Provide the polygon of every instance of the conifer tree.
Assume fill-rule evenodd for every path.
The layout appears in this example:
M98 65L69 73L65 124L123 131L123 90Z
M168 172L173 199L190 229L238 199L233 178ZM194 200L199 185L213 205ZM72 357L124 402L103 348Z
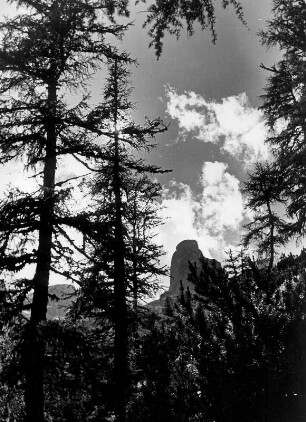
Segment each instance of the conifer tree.
M159 288L159 282L158 277L166 274L166 268L160 265L160 260L163 254L160 247L153 241L156 234L155 229L163 223L159 215L160 207L158 200L161 196L161 185L146 174L137 174L133 173L130 180L126 180L124 188L124 193L126 201L125 212L126 223L128 228L127 235L127 259L129 263L128 278L129 291L131 291L133 299L133 307L136 312L143 298L151 297L156 293Z
M157 57L161 56L163 45L163 39L166 33L179 37L185 23L187 32L190 37L194 32L194 28L195 24L199 24L202 30L210 29L213 42L218 38L215 29L216 20L215 3L213 0L195 0L191 2L188 0L156 0L150 3L147 12L148 14L144 26L149 26L149 35L151 39L150 46L154 46ZM224 9L231 5L234 9L236 14L241 21L245 24L241 2L237 0L221 0L220 3ZM136 0L136 3L147 3L147 0Z
M96 110L92 118L100 122L100 133L104 140L103 159L98 161L95 171L95 176L90 187L96 216L93 220L93 233L88 240L88 254L93 256L91 269L85 272L81 287L77 306L87 307L89 314L107 316L113 321L114 333L114 371L115 411L118 421L125 421L129 384L129 310L132 306L136 312L139 298L156 290L156 277L165 273L165 269L160 267L159 262L162 252L153 242L153 230L160 221L157 215L157 199L160 193L159 182L151 181L147 174L162 172L158 167L146 164L140 156L141 150L151 149L150 140L167 128L159 119L147 120L144 126L137 125L131 118L132 105L130 101L129 73L123 63L115 59L109 61L109 74L104 91L104 101ZM99 304L90 294L91 303L87 303L89 291L101 291L103 298Z
M277 164L283 181L283 191L288 199L287 213L294 219L290 232L292 235L297 234L302 236L305 232L306 214L305 201L306 197L305 184L305 144L306 124L305 101L306 88L305 83L305 72L306 38L304 29L306 21L306 5L304 1L289 2L284 0L273 0L272 17L267 24L267 29L261 33L262 43L268 47L278 47L282 52L282 58L278 63L270 67L262 65L270 74L263 98L263 110L266 114L271 132L268 141L275 152Z
M235 256L231 254L229 258L228 269L209 267L203 260L201 272L191 264L189 281L195 283L195 294L193 298L192 314L187 309L186 330L191 326L194 337L192 351L201 387L204 414L207 420L257 421L266 420L302 420L305 415L305 366L300 376L296 368L301 368L305 362L305 343L299 336L303 337L306 296L304 279L305 275L305 268L301 268L300 261L304 257L283 257L273 271L258 268L255 262L242 254ZM292 348L297 348L299 353L291 354Z
M27 354L25 397L27 422L44 422L44 343L42 322L46 320L50 272L69 275L59 257L71 263L71 250L59 240L61 234L65 234L69 225L79 230L85 219L63 211L62 207L71 193L57 178L57 170L60 166L60 158L69 155L91 157L99 153L100 149L93 141L95 137L93 124L88 118L88 107L86 103L86 83L92 72L99 68L104 58L119 55L106 41L107 36L121 37L124 27L114 23L114 12L125 13L125 1L115 5L111 3L104 4L96 0L85 1L59 0L20 0L11 2L23 8L21 13L0 23L1 38L0 53L0 139L1 163L6 163L15 158L24 158L27 168L35 168L38 187L35 193L12 192L1 204L0 228L1 232L1 268L4 277L11 272L15 273L31 264L36 267L33 279L23 279L15 286L22 303L26 292L33 288L30 320L25 329L25 342ZM85 88L84 98L76 107L69 107L65 95L71 90Z
M255 241L259 255L266 254L269 260L269 269L272 269L275 258L275 250L277 246L285 244L287 235L285 234L286 224L284 220L280 218L274 209L274 206L285 202L283 195L283 181L277 168L273 165L266 163L267 164L256 163L254 170L247 181L244 186L244 193L248 195L247 207L253 211L254 215L251 222L245 225L247 232L243 239L243 243L246 248L252 241Z

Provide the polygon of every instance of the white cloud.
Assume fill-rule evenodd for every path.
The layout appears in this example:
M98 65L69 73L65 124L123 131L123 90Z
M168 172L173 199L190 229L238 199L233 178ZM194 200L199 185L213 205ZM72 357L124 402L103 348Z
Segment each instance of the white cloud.
M190 187L188 185L180 184L175 184L180 191L179 193L170 193L168 189L164 189L163 202L162 201L163 208L161 214L165 222L158 235L157 243L162 244L165 250L169 254L166 258L168 266L172 255L176 249L177 244L186 239L192 239L199 240L199 231L195 224L196 212L199 206L199 205L193 197ZM202 251L206 257L211 257L209 249L203 241L201 244Z
M206 162L203 166L201 180L203 188L200 204L199 218L196 225L205 226L210 233L219 236L224 234L228 230L237 230L241 222L244 218L244 208L242 196L240 190L240 183L237 178L226 171L228 166L224 163L216 162Z
M239 232L246 216L239 181L236 177L228 173L226 164L218 162L204 162L200 179L202 190L199 195L194 195L189 185L173 183L177 191L170 193L169 188L164 191L162 216L167 219L160 232L157 241L164 246L165 251L170 252L166 258L168 265L178 243L186 239L196 239L205 257L224 260L226 250L234 246L237 240L235 233Z
M219 145L221 150L242 161L246 165L250 165L257 161L262 161L270 158L269 150L265 142L268 134L268 130L265 124L263 113L250 105L247 97L245 93L225 98L219 103L212 100L209 101L193 92L187 92L178 95L174 89L167 87L167 112L172 119L176 119L183 137L190 133L204 142L210 142Z

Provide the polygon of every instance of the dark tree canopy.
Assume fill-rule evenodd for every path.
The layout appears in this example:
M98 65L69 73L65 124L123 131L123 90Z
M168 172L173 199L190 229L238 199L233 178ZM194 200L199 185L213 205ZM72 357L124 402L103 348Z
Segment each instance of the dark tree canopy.
M17 190L11 193L1 203L0 241L1 249L1 275L4 279L8 273L16 273L30 264L35 265L34 276L18 280L15 276L15 297L12 301L12 305L23 305L24 294L33 288L33 294L29 304L31 312L26 331L27 345L24 349L26 362L25 368L25 393L26 419L30 422L44 422L44 382L45 342L40 327L46 319L49 280L51 272L71 277L75 270L73 256L73 243L67 234L68 227L87 230L86 215L78 216L68 210L68 203L71 197L71 188L58 180L59 160L64 156L89 158L99 154L100 149L96 142L97 135L95 126L88 118L90 108L87 103L86 84L89 78L102 64L105 59L119 56L119 52L107 42L107 37L121 38L125 27L116 24L113 17L116 7L106 7L98 1L47 0L43 1L18 1L17 5L23 6L15 17L4 20L0 25L0 141L1 163L5 163L15 158L24 159L27 167L32 167L36 171L37 191L30 193L24 193ZM73 89L83 90L84 98L76 107L68 106L67 93ZM127 60L126 55L120 55L121 60ZM123 8L119 5L120 14Z
M275 206L286 202L283 191L283 180L278 168L274 164L264 163L266 164L256 163L255 167L249 178L245 183L243 192L247 195L247 200L246 205L253 213L251 222L245 225L246 233L243 238L243 244L245 248L254 242L256 246L256 252L269 260L269 268L273 267L277 246L286 244L287 238L286 231L287 225L285 221L280 217L275 209Z
M146 120L143 126L135 124L131 117L132 107L130 99L129 73L124 63L115 58L107 63L109 72L104 91L104 100L91 115L103 141L103 158L97 159L94 170L94 175L90 188L93 201L93 233L88 235L88 250L87 255L91 256L89 268L84 272L84 277L80 281L79 304L93 315L108 318L113 324L114 340L113 344L114 356L114 389L115 405L114 410L118 421L125 421L129 382L129 339L130 323L129 311L132 303L136 313L139 299L157 290L156 277L166 272L159 264L159 260L162 255L161 248L154 244L152 231L160 221L157 215L157 202L161 188L159 183L151 180L148 174L162 172L158 167L147 165L139 155L141 151L151 149L156 135L165 131L166 127L160 119ZM97 301L95 297L98 291L102 300Z
M291 234L303 235L305 231L306 214L305 167L305 139L306 133L305 92L305 70L306 38L305 32L306 12L306 6L304 1L288 2L284 0L273 0L273 16L268 23L267 29L261 33L263 45L279 47L283 53L281 60L272 67L261 66L270 72L265 92L262 109L266 114L272 134L267 140L275 152L276 158L283 180L283 191L289 200L287 209L288 213L295 221L291 228Z
M196 0L192 1L186 0L155 0L149 3L147 11L148 14L144 26L149 26L149 35L151 39L150 46L154 46L158 58L161 55L163 46L163 39L166 33L176 36L178 39L184 27L190 37L194 32L196 23L204 30L209 29L212 35L213 43L217 38L215 27L216 22L215 5L215 1L211 0ZM237 0L220 0L221 7L226 8L230 5L233 7L239 19L245 24L241 2ZM136 4L142 2L147 4L147 0L137 0Z
M196 345L194 349L199 375L199 383L202 393L202 401L207 420L224 421L241 421L288 420L301 421L305 416L305 338L303 333L305 328L306 293L305 288L305 267L302 263L304 254L289 260L283 257L272 273L264 268L260 268L246 256L235 257L231 253L227 269L210 267L204 261L200 270L191 265L189 280L195 283L195 293L191 310L185 309L193 328Z
M305 250L299 258L290 255L274 262L275 247L293 233L304 234L306 217L305 162L305 31L306 7L304 1L274 0L273 16L263 37L264 44L280 46L284 51L282 61L268 69L271 73L263 105L272 133L268 141L275 149L276 164L257 164L245 187L249 197L248 206L254 211L262 210L249 225L245 243L255 240L259 250L270 257L268 268L261 268L247 257L231 255L226 269L203 262L200 268L190 265L189 281L195 285L195 294L182 286L179 298L167 298L163 314L154 313L141 305L141 299L156 293L158 278L166 272L160 265L162 250L154 241L154 230L161 223L158 213L161 186L153 177L163 170L145 162L141 156L154 146L156 136L167 129L159 118L136 124L132 118L128 65L132 62L126 53L120 53L111 41L121 39L128 25L117 24L117 16L128 18L131 6L129 0L11 0L20 7L18 15L0 23L0 164L20 158L25 161L25 168L33 170L37 184L36 192L9 191L0 203L0 327L3 334L0 338L0 418L30 422L103 420L123 422L201 421L212 422L304 421L306 413L305 363L306 359L305 330L306 302L305 279ZM165 33L179 37L184 27L191 36L197 26L210 30L215 42L216 0L136 0L147 5L145 24L157 56L161 55ZM66 321L46 321L50 273L59 274L79 284L76 303ZM92 106L87 88L87 80L106 64L109 71L100 105ZM63 180L58 178L64 156L84 165L86 180L75 175ZM277 215L274 206L281 202L296 222L288 227ZM239 0L219 0L221 8L232 7L239 19L244 20ZM81 212L73 207L75 185L87 194ZM77 105L71 107L67 94L76 91L82 98ZM22 277L19 272L31 266L35 269L33 277ZM7 283L8 274L14 282Z
M137 357L137 393L131 405L131 421L191 421L224 422L303 421L306 412L305 401L306 391L305 380L306 344L304 335L306 303L305 278L305 252L298 256L283 256L272 272L258 266L246 256L230 256L227 269L209 265L204 261L198 266L190 265L189 281L195 284L195 294L182 289L180 297L165 301L164 315L152 316L141 339L141 352Z

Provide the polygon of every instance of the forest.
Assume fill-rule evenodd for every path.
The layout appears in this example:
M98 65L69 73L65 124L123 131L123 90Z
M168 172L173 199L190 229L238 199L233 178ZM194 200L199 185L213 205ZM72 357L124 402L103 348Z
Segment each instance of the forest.
M266 143L271 150L271 160L256 163L244 184L243 192L249 214L239 252L229 251L227 262L221 266L211 266L203 259L200 266L190 262L188 279L195 289L191 291L182 285L178 296L165 302L161 313L145 305L161 291L160 279L169 275L169 269L162 264L163 249L156 241L156 230L162 230L163 221L160 212L163 187L160 178L171 170L154 164L148 158L169 127L160 117L136 120L131 77L137 59L121 49L121 41L132 27L129 18L133 5L127 0L9 0L9 4L17 9L15 14L0 21L0 166L20 161L36 186L32 191L9 185L0 197L0 420L8 422L111 422L298 422L306 419L306 249L294 255L287 246L292 242L303 242L306 229L306 1L272 0L271 16L259 36L264 47L277 47L281 53L279 61L270 67L263 65L267 80L260 108L265 115L269 131ZM214 43L217 39L215 4L236 14L236 20L247 27L242 0L137 0L145 9L143 33L157 59L163 56L165 36L180 38L184 30L190 36L199 30ZM53 276L75 286L71 306L65 318L47 319L48 303L59 299L48 290ZM105 77L99 103L93 103L90 82L101 69ZM60 168L79 168L78 174L59 177Z

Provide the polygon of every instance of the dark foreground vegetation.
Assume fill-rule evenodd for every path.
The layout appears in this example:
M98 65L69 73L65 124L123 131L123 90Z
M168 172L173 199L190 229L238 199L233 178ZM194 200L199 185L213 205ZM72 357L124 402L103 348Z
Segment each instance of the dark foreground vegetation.
M245 247L256 246L260 261L251 259L246 251L237 257L230 253L227 268L190 267L189 281L195 285L195 294L182 288L179 298L166 300L162 315L142 305L142 299L156 294L159 277L167 272L159 263L163 252L154 242L154 233L160 222L158 212L161 187L156 179L164 170L143 161L143 152L147 155L167 126L159 119L147 119L140 125L133 120L130 98L129 70L134 61L116 46L129 26L121 23L129 14L129 1L71 0L11 0L12 5L21 6L15 16L0 23L0 163L5 164L20 158L38 186L30 192L10 188L1 198L0 209L1 334L0 419L4 421L48 422L73 421L201 421L212 422L265 421L296 422L306 420L305 354L306 350L305 321L306 304L305 253L277 257L278 247L305 235L306 212L305 181L306 170L305 53L306 4L302 1L274 0L273 16L261 36L264 44L281 48L284 55L278 64L265 68L270 74L262 105L271 131L267 142L273 149L274 157L271 163L258 163L245 186L249 206L255 213L243 241ZM178 36L185 22L190 35L196 22L214 32L215 15L212 1L156 1L148 5L146 23L157 55L161 55L163 35L167 32ZM58 275L78 284L77 298L65 320L46 320L50 274ZM87 82L99 69L107 73L100 104L92 104ZM60 170L77 162L84 170L66 177ZM243 22L240 2L222 0L223 7L231 5ZM76 100L71 102L71 93L77 93Z
M306 413L306 338L305 334L306 294L305 272L306 256L304 251L300 256L284 256L272 270L260 269L255 263L244 257L231 258L228 269L212 268L203 263L203 268L191 267L190 281L195 284L195 294L182 290L177 300L168 299L161 315L145 308L139 309L137 315L130 308L128 330L126 421L246 421L304 421ZM39 325L45 342L44 371L44 391L45 421L106 421L114 419L114 390L112 369L113 363L114 331L111 316L93 320L68 318L64 320L47 321ZM23 420L25 409L23 392L25 367L24 349L27 345L27 323L7 329L1 344L2 385L1 406L1 420Z

